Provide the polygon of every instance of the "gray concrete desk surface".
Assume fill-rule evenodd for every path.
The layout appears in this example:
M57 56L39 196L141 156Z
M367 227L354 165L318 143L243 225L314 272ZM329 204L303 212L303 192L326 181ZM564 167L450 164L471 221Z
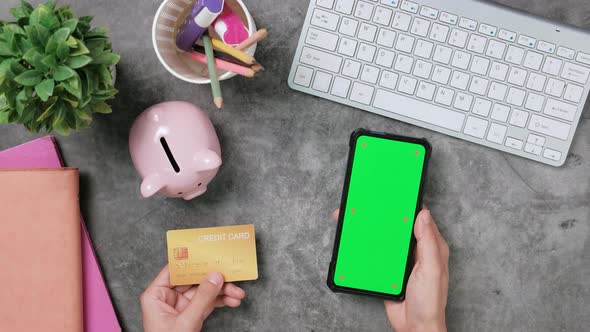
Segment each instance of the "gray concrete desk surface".
M447 318L450 331L587 331L590 324L590 250L589 246L590 186L590 111L586 108L565 167L554 168L290 90L285 82L309 1L289 0L246 1L259 26L270 28L270 37L261 44L256 58L268 68L264 75L252 80L237 78L222 83L226 103L222 112L213 110L209 87L191 85L174 78L160 65L151 45L151 24L160 0L67 0L79 15L95 15L95 23L111 26L114 47L122 55L117 86L120 90L112 115L97 116L92 128L58 140L67 164L81 168L82 210L122 325L129 331L142 330L139 295L166 262L165 231L170 229L254 223L257 230L260 280L241 283L248 295L240 308L216 310L205 324L208 331L390 331L381 300L330 293L325 283L335 230L330 214L339 204L350 133L358 126L429 139L434 148L426 190L426 201L451 247L450 284ZM172 100L187 100L202 106L209 112L222 142L224 165L205 196L189 202L158 197L145 200L139 196L139 179L130 160L127 145L128 130L135 116L154 103ZM502 0L498 1L530 12L590 29L590 3L586 0ZM0 148L7 148L37 137L14 125L0 127ZM8 18L7 8L16 4L17 0L3 0L0 5L0 18Z

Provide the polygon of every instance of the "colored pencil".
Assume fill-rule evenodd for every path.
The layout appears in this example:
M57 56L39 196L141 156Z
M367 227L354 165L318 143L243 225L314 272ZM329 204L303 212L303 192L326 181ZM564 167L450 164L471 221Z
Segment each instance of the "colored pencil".
M216 59L219 59L236 64L237 65L249 67L255 71L256 72L264 71L265 69L260 64L256 64L251 66L247 65L241 61L225 53L214 51L214 55ZM193 47L193 51L199 52L204 54L205 52L204 46L197 44L196 43Z
M248 65L256 64L256 60L250 55L244 52L226 44L222 41L217 39L212 39L211 41L213 48L224 53L228 54L237 59L243 62Z
M247 39L235 47L236 49L240 50L244 50L264 39L266 38L268 34L268 30L266 29L263 29L259 30Z
M207 61L208 69L211 82L211 86L215 105L220 109L223 103L223 99L219 82L216 71L215 60L213 52L213 48L210 37L205 34L202 38L204 44Z
M219 69L235 73L242 76L251 78L255 76L256 72L252 69L248 67L242 66L220 59L215 59L215 66ZM200 63L207 64L207 58L205 54L197 52L191 52L189 55L190 58Z

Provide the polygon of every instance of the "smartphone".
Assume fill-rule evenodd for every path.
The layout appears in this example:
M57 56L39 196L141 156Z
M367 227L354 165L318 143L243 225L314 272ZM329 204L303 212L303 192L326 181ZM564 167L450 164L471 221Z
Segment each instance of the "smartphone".
M368 295L392 300L401 301L405 298L406 285L413 266L413 256L415 241L413 230L415 219L422 206L422 195L431 148L426 140L358 129L351 136L349 156L332 259L330 264L327 283L331 291Z

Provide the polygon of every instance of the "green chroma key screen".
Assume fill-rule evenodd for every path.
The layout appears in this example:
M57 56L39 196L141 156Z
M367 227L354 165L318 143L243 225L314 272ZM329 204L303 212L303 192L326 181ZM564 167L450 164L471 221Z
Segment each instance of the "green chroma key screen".
M399 141L380 137L359 135L354 146L354 154L350 170L348 191L336 259L333 280L334 286L379 293L393 296L400 295L403 286L416 211L427 150L423 144Z

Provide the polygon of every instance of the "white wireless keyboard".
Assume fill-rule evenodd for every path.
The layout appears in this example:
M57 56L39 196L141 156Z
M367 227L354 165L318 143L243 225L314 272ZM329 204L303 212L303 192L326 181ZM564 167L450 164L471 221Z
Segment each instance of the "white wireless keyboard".
M554 166L560 166L564 163L589 92L590 60L590 33L577 28L555 23L497 5L473 0L426 0L412 1L384 0L311 0L288 80L290 88L358 108Z

